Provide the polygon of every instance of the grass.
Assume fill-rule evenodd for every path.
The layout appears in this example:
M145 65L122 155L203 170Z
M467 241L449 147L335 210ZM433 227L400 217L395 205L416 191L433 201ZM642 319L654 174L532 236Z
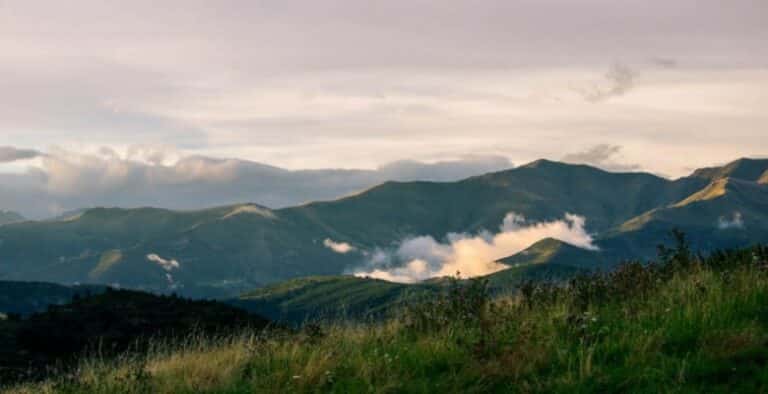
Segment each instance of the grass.
M397 318L374 324L333 323L308 325L298 332L277 334L250 332L224 338L192 338L183 345L169 346L158 344L146 354L128 355L118 360L92 358L84 361L76 374L8 389L10 393L253 393L413 393L452 392L589 393L631 392L635 393L764 392L768 389L768 250L761 248L722 253L703 258L690 254L683 240L676 249L663 249L658 265L627 264L613 273L573 279L568 285L526 283L516 295L498 299L489 298L485 281L454 286L445 294L429 302L406 306Z

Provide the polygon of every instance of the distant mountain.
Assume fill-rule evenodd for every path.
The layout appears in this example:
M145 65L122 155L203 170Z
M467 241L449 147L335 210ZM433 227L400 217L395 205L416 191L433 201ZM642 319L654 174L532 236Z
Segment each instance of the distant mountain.
M733 247L768 239L765 184L757 183L768 169L768 161L742 159L722 167L695 171L692 176L671 181L646 173L611 173L591 167L541 160L513 169L469 178L458 182L388 182L346 198L274 210L255 204L242 204L195 211L174 211L152 208L128 209L96 208L56 221L18 223L0 227L0 273L3 279L114 284L124 287L211 297L226 297L285 280L306 276L341 274L366 262L376 248L388 248L408 237L426 235L442 240L450 233L473 233L498 228L509 212L525 215L531 222L558 220L567 212L586 217L586 230L593 235L599 251L586 253L561 244L546 261L550 267L606 268L624 259L646 259L654 256L656 246L674 226L690 234L696 248ZM328 241L346 245L343 254L328 247ZM515 256L511 261L523 264L526 256Z
M734 178L749 181L758 181L761 177L765 175L768 167L768 159L751 159L743 158L732 162L722 166L705 168L696 170L691 177L698 177L713 181L724 178Z
M0 210L0 225L15 223L24 221L25 219L23 216L15 212L11 211L4 210Z
M620 228L625 231L636 231L650 225L654 222L664 222L689 227L714 228L722 231L726 227L739 227L744 228L748 226L756 230L764 230L768 228L768 185L732 178L720 178L680 202L668 206L655 209L624 223ZM723 226L724 221L738 221L729 226Z
M200 156L185 157L171 165L151 164L116 158L98 158L88 155L89 168L79 168L82 164L75 156L51 154L47 156L47 166L39 170L16 174L0 174L0 206L20 212L31 218L51 218L54 209L68 211L85 207L116 206L130 208L149 206L178 210L201 209L219 205L229 205L252 201L274 208L282 208L319 200L330 200L361 191L389 180L398 181L428 180L435 181L455 181L471 176L513 167L512 163L504 157L488 156L470 157L459 160L428 163L413 161L396 161L371 170L336 169L290 170L245 160L215 158ZM106 169L118 167L124 169L120 173L110 172Z
M656 208L629 220L619 226L616 232L606 235L603 242L607 247L617 250L624 250L624 256L643 255L650 253L652 240L657 240L671 229L676 227L684 230L697 249L707 250L743 246L768 241L768 185L755 182L759 178L755 175L759 171L740 172L745 178L730 177L740 173L721 170L711 183L677 203ZM723 168L732 169L740 168L731 164ZM768 160L761 163L768 168Z

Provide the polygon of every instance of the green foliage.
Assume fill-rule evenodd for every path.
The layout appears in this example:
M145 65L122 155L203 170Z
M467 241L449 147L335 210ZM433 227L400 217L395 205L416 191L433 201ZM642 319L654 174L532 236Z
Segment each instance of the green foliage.
M390 311L408 300L422 299L433 295L440 291L440 286L435 284L408 285L367 278L360 278L352 276L325 276L295 279L259 289L243 294L236 300L226 301L232 305L246 309L277 321L285 321L293 323L303 323L307 321L351 319L359 320L378 319L387 316Z
M515 296L494 298L486 280L450 281L439 296L426 303L407 303L396 319L367 324L312 324L295 333L265 334L247 332L214 341L205 340L180 346L158 347L141 357L115 362L95 360L85 361L77 374L11 389L13 393L50 392L103 393L206 393L356 392L391 393L461 392L580 393L628 392L634 393L765 392L768 388L768 250L761 246L697 256L691 253L684 238L678 235L674 248L664 249L658 261L650 264L628 262L615 271L582 276L566 282L527 282Z
M145 350L153 343L182 341L193 335L221 335L246 328L263 329L269 324L267 320L239 309L212 301L195 301L172 296L159 296L141 292L107 289L105 293L85 297L75 296L70 303L63 305L51 305L46 312L37 313L23 319L19 318L0 322L0 370L0 378L7 380L42 376L48 368L57 368L66 371L71 368L74 361L84 353L97 353L104 357L112 357L130 349L137 352Z
M480 325L487 315L490 298L487 279L474 279L464 282L456 277L451 277L446 291L431 299L420 302L412 302L403 307L398 315L404 327L419 333L439 331L456 326L470 327Z
M267 317L273 320L293 324L300 324L308 321L329 320L352 320L359 321L376 320L391 317L404 305L423 305L431 303L445 290L461 284L462 288L476 280L456 280L452 278L438 278L424 282L409 284L394 283L376 279L347 276L326 276L295 279L259 289L244 294L235 300L226 300L227 303ZM544 281L558 282L566 280L577 275L592 272L578 266L553 264L544 261L535 263L524 263L482 278L486 285L486 291L494 295L503 294L516 291L520 284L527 281L533 283Z
M107 288L103 286L91 285L65 286L51 283L31 282L0 281L0 312L27 315L38 312L43 312L51 305L58 305L67 303L75 297L86 295L92 295L102 293Z

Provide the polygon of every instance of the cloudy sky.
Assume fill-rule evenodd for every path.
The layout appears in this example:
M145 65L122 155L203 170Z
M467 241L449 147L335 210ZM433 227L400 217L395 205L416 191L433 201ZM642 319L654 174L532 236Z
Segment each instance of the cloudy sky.
M478 0L294 1L290 0L206 1L68 1L0 0L0 146L51 154L62 151L128 157L133 149L163 151L163 159L200 155L219 158L238 158L292 169L321 168L374 168L396 160L446 161L489 156L505 158L517 164L541 157L589 162L613 169L641 169L677 177L696 167L724 162L742 156L768 155L768 2L761 0ZM0 172L22 172L41 164L41 158L7 153Z

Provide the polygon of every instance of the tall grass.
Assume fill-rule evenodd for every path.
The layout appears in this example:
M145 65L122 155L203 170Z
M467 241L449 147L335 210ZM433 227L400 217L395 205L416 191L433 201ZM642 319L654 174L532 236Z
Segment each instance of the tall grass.
M763 248L717 253L705 258L692 255L682 239L676 248L662 250L660 262L649 265L630 263L611 273L577 278L566 284L525 284L517 295L491 300L483 280L464 285L458 282L448 293L433 301L406 307L397 318L374 324L341 323L310 325L295 333L248 332L224 338L192 338L183 345L155 345L149 352L116 360L90 359L83 362L77 373L11 389L11 393L199 393L321 393L432 393L539 392L543 393L670 392L768 392L768 251Z

